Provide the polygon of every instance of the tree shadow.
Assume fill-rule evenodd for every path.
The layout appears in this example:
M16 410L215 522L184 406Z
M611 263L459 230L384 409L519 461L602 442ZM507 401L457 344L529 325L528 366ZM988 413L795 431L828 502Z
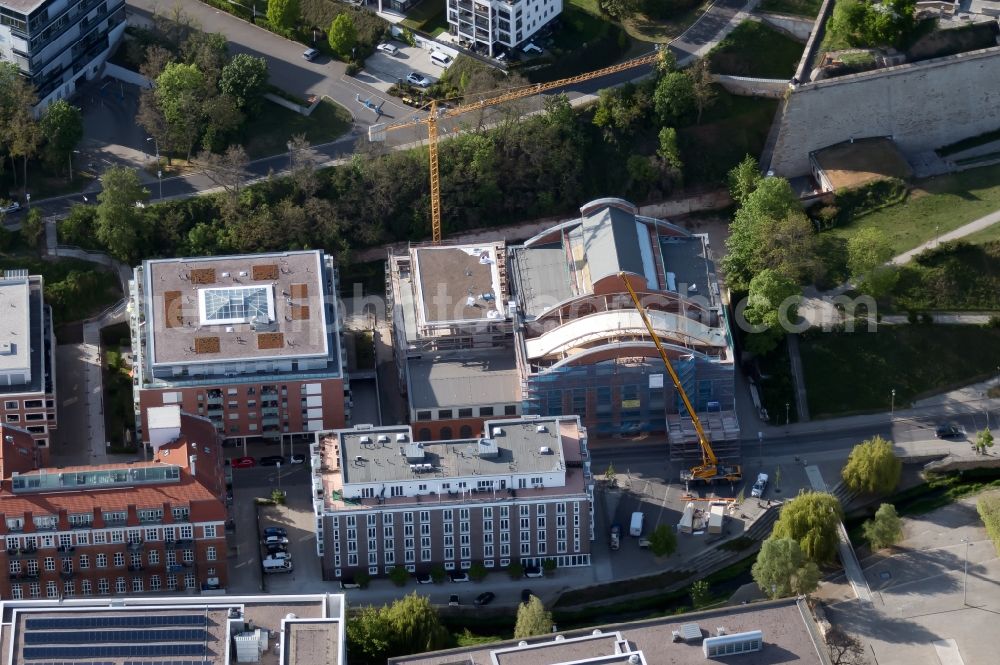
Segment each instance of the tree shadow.
M837 607L827 607L826 611L832 623L846 632L886 642L900 644L929 644L942 638L939 635L914 622L904 618L886 616L874 607L853 603Z

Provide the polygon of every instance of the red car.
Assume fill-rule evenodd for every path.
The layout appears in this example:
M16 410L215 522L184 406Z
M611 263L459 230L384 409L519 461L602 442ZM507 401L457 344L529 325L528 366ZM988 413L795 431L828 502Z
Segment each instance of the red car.
M247 456L235 458L231 460L231 466L234 468L250 468L256 466L256 462L254 458Z

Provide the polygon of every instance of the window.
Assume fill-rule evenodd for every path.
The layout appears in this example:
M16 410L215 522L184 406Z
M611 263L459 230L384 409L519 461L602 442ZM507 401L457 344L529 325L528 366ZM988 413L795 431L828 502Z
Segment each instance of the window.
M432 411L424 411L417 411L416 418L417 416L417 420L423 421L432 420Z
M193 563L194 559L194 551L189 549L190 550L184 550L182 557L183 562L188 563Z
M172 510L172 516L175 521L189 521L190 509L187 507L174 507Z
M39 568L37 560L27 560L27 572L32 575L37 575Z
M106 595L110 592L110 586L108 580L104 578L98 579L98 590L99 594Z
M217 552L216 547L210 545L206 550L206 561L216 561Z
M116 584L115 586L117 594L125 594L127 591L127 586L125 578L121 577L116 579Z
M128 543L133 544L138 544L142 543L141 533L139 529L130 529L127 533L127 537Z
M154 575L150 577L150 591L161 591L161 579L159 575Z
M438 411L438 419L449 419L453 418L453 410L449 409L442 409Z
M55 561L54 557L45 557L44 562L44 569L50 572L55 570Z
M107 568L107 555L103 553L98 553L95 558L95 564L97 568Z
M4 406L5 404L5 409L14 410L18 409L19 405L20 404L16 401L5 401Z
M125 511L105 511L103 514L104 521L109 524L114 524L123 523L126 521L127 515Z
M190 573L185 576L185 589L192 589L196 587L196 581L194 573Z
M193 538L193 526L188 525L180 527L180 539L185 539L189 540Z
M517 405L505 405L504 411L506 415L510 416L517 415Z
M203 527L204 533L204 538L217 538L217 525L207 525Z
M79 558L79 566L81 570L89 569L90 565L89 555L85 554L81 554Z
M64 582L63 593L64 597L71 597L75 596L75 581L69 580Z
M33 521L37 529L54 529L57 525L57 516L43 515L41 516L34 516Z
M480 417L488 417L494 415L494 407L491 406L487 407L480 407L479 412Z
M84 579L81 584L83 596L91 596L93 592L92 585L92 581Z
M11 561L9 564L9 573L12 575L18 575L21 571L21 565L19 561Z
M72 542L72 538L71 534L60 534L59 539L59 545L65 548L71 546Z
M163 510L162 509L141 509L136 512L140 521L141 522L150 522L163 520Z
M101 531L94 531L93 534L93 538L94 544L103 544L107 543L107 532ZM79 541L79 534L78 539Z
M144 539L147 541L155 541L159 540L159 529L153 528L147 528L144 532Z
M77 534L76 535L76 541L77 545L88 545L90 536L88 532L82 532Z
M123 567L125 564L124 554L120 552L114 552L114 567Z
M49 581L46 585L46 592L48 598L59 598L59 592L57 584L53 581Z
M40 590L41 588L39 583L34 582L29 585L29 594L31 598L38 598L40 595Z
M177 577L176 575L168 575L166 579L167 585L167 591L176 591L178 586Z
M458 418L469 418L473 417L473 408L459 408L458 411Z
M11 589L12 599L19 600L23 598L23 592L21 584L11 584Z

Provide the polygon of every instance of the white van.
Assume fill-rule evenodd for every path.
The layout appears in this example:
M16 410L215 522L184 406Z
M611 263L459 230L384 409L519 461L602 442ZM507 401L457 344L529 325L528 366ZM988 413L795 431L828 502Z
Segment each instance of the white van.
M264 559L262 564L264 573L289 573L293 571L293 562L289 559L274 559L269 557Z
M447 67L452 62L452 58L444 53L439 51L433 51L430 56L430 58L433 63L443 67Z
M642 535L644 519L644 513L638 511L632 513L630 525L630 536L637 537Z

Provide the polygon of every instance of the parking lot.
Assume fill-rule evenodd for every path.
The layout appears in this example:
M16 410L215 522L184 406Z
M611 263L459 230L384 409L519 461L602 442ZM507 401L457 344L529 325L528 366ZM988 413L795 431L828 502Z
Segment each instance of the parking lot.
M439 79L445 68L432 62L430 56L430 51L417 47L411 47L399 41L390 41L392 45L398 48L398 52L394 55L390 55L381 51L377 50L367 59L364 69L355 75L358 80L385 93L392 86L404 80L410 72L415 72L425 77L433 83Z

